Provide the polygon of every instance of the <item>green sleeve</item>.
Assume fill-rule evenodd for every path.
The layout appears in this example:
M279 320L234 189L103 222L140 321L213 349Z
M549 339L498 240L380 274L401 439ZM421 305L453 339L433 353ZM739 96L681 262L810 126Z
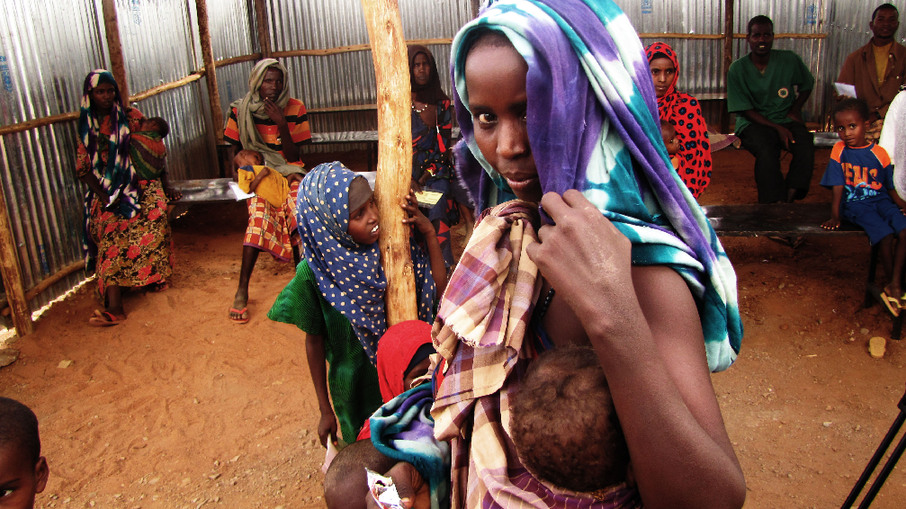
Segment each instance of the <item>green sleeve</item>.
M327 331L327 325L320 304L320 292L315 281L315 277L306 260L302 260L297 267L296 275L287 285L278 296L268 314L268 318L274 321L296 325L300 329L309 334L325 336Z
M727 102L728 112L733 113L754 109L753 102L749 91L745 84L744 70L740 59L730 65L727 77Z

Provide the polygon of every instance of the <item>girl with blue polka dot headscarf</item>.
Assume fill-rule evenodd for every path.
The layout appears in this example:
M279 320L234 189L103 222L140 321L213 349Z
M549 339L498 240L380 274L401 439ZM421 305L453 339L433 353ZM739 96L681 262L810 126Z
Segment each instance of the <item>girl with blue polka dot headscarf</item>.
M366 180L338 162L319 164L301 182L298 193L297 212L298 227L304 248L304 260L298 265L296 276L280 295L268 315L272 320L294 324L307 333L307 349L313 378L322 376L324 361L331 367L328 376L333 406L347 442L353 440L359 427L381 403L375 367L378 341L387 328L384 298L387 282L381 263L377 237L378 226L355 235L352 216L364 208L373 207L372 194ZM413 242L410 250L415 271L419 319L431 323L434 318L436 286L430 268L438 266ZM324 415L326 392L318 395L322 413L322 422L318 427L323 442L330 429L330 415ZM430 233L425 242L437 242L429 222L424 217ZM313 354L308 342L314 337L316 345L313 352L324 351L324 356ZM441 256L439 246L429 246L429 253ZM371 216L375 219L376 209L372 209ZM313 380L317 389L320 381Z

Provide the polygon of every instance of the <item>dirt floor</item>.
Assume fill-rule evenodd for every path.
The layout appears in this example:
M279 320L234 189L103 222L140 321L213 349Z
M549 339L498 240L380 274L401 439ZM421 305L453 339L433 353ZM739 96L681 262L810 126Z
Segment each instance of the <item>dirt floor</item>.
M90 328L86 322L98 303L88 285L50 310L36 323L36 333L9 345L20 351L20 360L0 370L0 393L31 405L40 419L43 447L52 471L47 489L37 498L37 507L199 508L320 508L323 452L316 439L317 408L307 368L301 334L291 326L271 322L264 317L275 297L293 275L293 268L262 256L251 283L250 324L235 325L226 316L237 283L245 211L242 203L195 207L173 222L177 263L171 289L161 293L131 293L127 298L128 321L107 329ZM863 237L851 236L837 239L809 238L796 249L761 238L723 240L737 271L746 334L738 362L728 371L713 376L715 389L748 483L747 508L839 507L895 417L904 388L906 347L888 340L885 358L873 359L866 349L871 336L890 336L890 319L880 307L861 308L869 248ZM716 154L713 184L701 198L703 204L755 202L755 193L749 153L730 148ZM906 494L906 474L896 469L873 504L879 508L901 507ZM829 152L819 149L814 189L807 201L828 202L830 193L816 186Z

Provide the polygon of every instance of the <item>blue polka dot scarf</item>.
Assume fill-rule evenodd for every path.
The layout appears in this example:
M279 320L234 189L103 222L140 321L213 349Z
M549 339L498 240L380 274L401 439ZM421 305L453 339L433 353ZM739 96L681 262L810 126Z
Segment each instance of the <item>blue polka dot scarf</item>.
M348 319L370 360L375 364L379 337L387 330L384 298L387 282L381 263L378 243L367 245L357 244L347 232L350 213L348 207L349 187L356 174L337 161L318 165L303 179L298 192L297 210L298 228L304 247L304 255L317 280L318 287L324 298ZM433 305L435 289L427 258L422 250L413 244L411 249L418 293L419 320L433 321Z

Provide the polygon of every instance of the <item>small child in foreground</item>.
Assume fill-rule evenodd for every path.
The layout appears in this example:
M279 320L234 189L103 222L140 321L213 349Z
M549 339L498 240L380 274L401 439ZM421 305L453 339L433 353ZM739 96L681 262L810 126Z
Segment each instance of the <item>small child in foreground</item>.
M899 197L893 185L893 170L889 156L885 150L877 144L866 140L869 118L867 104L861 99L849 98L838 103L834 110L834 129L842 140L833 147L827 168L820 185L832 188L831 218L822 224L822 228L834 230L839 228L842 218L863 228L868 236L871 244L880 244L880 251L885 270L890 278L881 295L883 301L893 316L898 316L903 305L901 299L905 298L902 287L904 263L906 263L906 218L901 209L906 208L906 202Z
M264 165L264 157L260 152L253 150L240 150L234 158L234 162L237 168L237 183L242 190L248 193L255 193L275 207L281 207L290 192L289 184L286 178L278 172Z
M181 199L181 193L170 186L166 162L167 152L163 140L169 133L169 124L162 117L153 117L143 119L137 130L131 133L130 140L130 155L135 169L140 179L148 181L159 180L167 199L173 201Z
M608 488L626 481L629 461L629 451L618 420L605 375L592 348L581 346L557 347L540 355L528 368L512 410L512 438L522 464L534 475L561 488L587 493L596 498Z
M680 148L680 144L676 134L675 127L668 121L662 119L660 123L662 136L667 149L668 154L671 156L671 162L675 170L679 169L680 162L677 155Z
M19 509L30 509L34 507L35 494L43 492L47 482L49 471L45 457L40 455L40 443L37 417L28 407L13 399L0 397L0 507Z

